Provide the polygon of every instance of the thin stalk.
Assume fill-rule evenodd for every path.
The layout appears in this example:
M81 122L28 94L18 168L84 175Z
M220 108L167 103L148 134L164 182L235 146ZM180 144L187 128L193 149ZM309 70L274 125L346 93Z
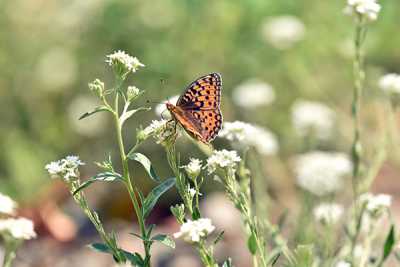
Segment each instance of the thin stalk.
M356 220L356 227L355 232L352 236L351 241L351 252L352 266L354 266L354 259L353 255L360 229L358 222L362 215L359 210L357 203L357 199L360 193L359 185L362 174L362 155L361 132L361 118L360 114L362 93L365 81L364 60L362 52L362 45L365 39L366 33L366 29L362 17L358 16L355 32L355 37L354 41L355 53L353 64L354 78L354 84L352 108L352 112L354 132L352 151L353 173L352 184L354 203L354 212Z
M5 251L3 263L3 267L11 267L12 265L12 263L16 257L16 250L18 246L19 245L17 240L14 240L10 238L6 238L4 246L5 246Z
M137 196L138 191L135 185L131 182L128 164L128 160L126 154L122 134L122 126L120 122L119 109L119 99L120 87L122 83L120 80L117 85L115 98L114 101L114 120L117 133L117 138L120 155L123 171L123 176L127 190L131 199L140 229L141 235L143 239L143 243L145 251L145 257L144 261L146 266L150 267L150 257L151 259L150 250L150 242L148 241L146 228L142 212L139 203Z

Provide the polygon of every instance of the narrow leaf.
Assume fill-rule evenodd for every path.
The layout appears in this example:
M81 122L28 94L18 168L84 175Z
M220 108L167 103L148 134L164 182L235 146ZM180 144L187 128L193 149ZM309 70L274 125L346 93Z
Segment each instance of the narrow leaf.
M152 109L148 107L139 107L141 108L131 110L126 112L121 115L120 119L120 123L121 125L128 119L133 115L138 112L141 111L148 111Z
M386 238L385 245L384 243L383 256L381 262L383 263L388 257L390 254L394 246L395 242L395 229L394 225L392 225Z
M94 250L100 252L104 253L108 253L112 254L112 251L111 250L106 244L102 243L93 243L87 246Z
M255 236L253 232L250 237L249 237L247 242L248 248L252 255L255 255L257 251L257 241Z
M222 240L224 233L224 231L221 231L217 236L214 241L213 243L216 244L221 240Z
M143 205L144 215L143 213L144 218L146 218L154 207L158 200L160 196L173 186L175 185L176 179L174 178L170 178L168 179L167 179L157 186L149 193L144 202Z
M73 193L73 195L74 195L83 189L87 187L91 184L97 181L104 181L108 182L119 181L123 181L123 179L121 175L117 173L109 172L103 172L105 173L100 173L90 178L86 181L81 184Z
M232 261L231 258L229 258L223 263L222 267L233 267Z
M167 235L163 234L159 234L155 236L150 240L155 241L157 241L169 247L174 248L175 248L175 244L174 240L173 240Z
M86 118L96 113L104 111L109 111L110 113L110 110L105 106L100 106L98 107L97 107L93 110L89 112L84 113L84 114L79 117L79 120Z
M128 260L133 266L138 266L140 267L144 265L144 262L141 256L137 253L133 254L127 251L120 249L120 250Z
M157 175L154 169L150 160L144 155L140 153L129 153L127 157L132 160L134 160L142 164L142 165L151 178L157 182L160 182L161 180Z

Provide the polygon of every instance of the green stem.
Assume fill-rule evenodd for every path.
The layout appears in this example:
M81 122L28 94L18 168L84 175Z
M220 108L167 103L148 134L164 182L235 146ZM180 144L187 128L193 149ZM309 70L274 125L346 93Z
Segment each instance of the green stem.
M145 263L145 267L150 267L150 261L151 257L150 252L150 247L151 243L148 241L147 233L145 223L141 209L139 203L137 196L138 191L136 187L132 182L130 178L128 163L128 159L126 155L125 150L122 134L122 126L120 122L119 109L119 99L120 87L122 83L121 81L117 83L116 93L114 101L114 118L117 135L118 144L120 155L123 171L123 176L127 190L131 199L140 229L144 247L145 251L145 257L144 261Z
M354 132L352 151L353 171L352 184L354 203L354 212L356 220L356 228L351 240L351 252L352 266L354 266L354 259L353 255L360 229L357 225L358 224L358 220L362 215L358 209L357 200L360 193L359 188L360 179L362 175L361 171L362 165L362 158L361 129L361 119L360 114L362 93L365 79L365 73L363 63L362 46L366 33L366 29L361 16L357 21L354 44L355 50L355 55L353 64L354 78L354 86L353 95L352 112Z
M11 238L5 238L5 242L4 247L5 245L5 251L3 263L3 267L11 267L12 265L12 263L16 257L16 251L18 247L19 243L19 241Z

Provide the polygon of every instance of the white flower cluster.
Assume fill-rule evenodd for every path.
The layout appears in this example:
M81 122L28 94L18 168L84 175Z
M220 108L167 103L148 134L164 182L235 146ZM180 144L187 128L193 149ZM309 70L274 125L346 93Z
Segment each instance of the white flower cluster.
M384 91L387 94L392 95L396 95L400 94L400 75L395 73L389 73L391 74L387 74L380 78L379 82L379 86L383 92Z
M323 140L329 138L332 134L333 129L335 124L335 115L334 111L322 103L310 101L301 100L297 100L292 107L292 122L294 126L296 132L301 136L307 136L311 134L318 138Z
M381 9L381 7L377 2L376 0L347 0L347 5L345 8L344 13L350 15L360 17L367 19L369 21L374 21L376 20Z
M201 171L202 165L202 161L198 159L194 158L191 158L189 163L187 165L183 166L186 172L191 179L196 179L200 173Z
M321 203L316 207L314 208L313 213L316 220L322 224L334 224L338 222L342 216L344 210L342 206L338 204L332 203Z
M17 203L14 201L9 197L0 193L0 215L2 214L9 215L13 215L15 214L15 210L17 207Z
M219 137L225 138L231 142L235 147L247 147L251 146L255 148L260 154L267 155L272 155L277 153L279 146L276 138L274 134L267 130L258 126L252 125L251 124L239 121L232 122L225 122L219 134Z
M61 177L67 181L68 181L72 178L77 178L79 175L78 166L86 164L80 160L78 156L67 156L67 157L58 161L55 161L50 163L45 166L45 168L53 178Z
M143 138L145 139L150 136L153 136L158 144L163 142L169 137L173 134L175 133L175 128L170 124L169 124L167 120L153 120L150 125L145 128L142 132L144 136Z
M28 219L24 218L8 218L10 219L0 220L0 233L3 232L8 232L13 238L18 239L23 239L28 240L34 238L36 238L36 234L34 230L34 226L32 221Z
M343 177L351 173L353 167L352 163L346 154L340 153L333 153L318 151L314 151L298 156L295 166L295 169L297 184L304 189L318 196L323 196L337 191L343 187Z
M182 237L185 241L195 243L199 242L200 240L205 238L211 233L215 230L215 226L213 226L211 220L207 218L200 218L200 219L193 221L189 220L180 226L180 231L174 234L174 238L180 238Z
M374 195L370 193L363 193L359 198L360 202L365 205L366 211L371 215L375 217L379 216L380 215L391 206L392 198L391 196L386 194L382 194Z
M139 67L144 67L145 65L140 62L136 57L133 57L123 51L119 50L118 51L106 56L107 57L106 62L107 63L111 66L117 68L121 68L125 74L126 73L133 72L133 73L137 71Z
M243 108L251 109L270 104L275 100L275 93L272 87L268 84L260 81L254 80L250 80L239 85L234 89L232 97L235 104Z
M211 156L207 159L207 169L210 174L215 172L218 168L221 168L233 171L235 171L237 166L237 163L241 161L240 155L239 157L236 151L233 151L235 150L229 151L224 149L219 151L215 150Z
M165 103L169 102L170 103L174 105L176 105L177 102L180 96L179 95L175 95L170 98L160 102L162 102L162 104L160 104L156 105L155 109L154 109L157 116L162 117L164 117L168 119L171 118L171 114L168 112L165 113L166 109L167 111Z
M24 239L28 240L36 237L36 234L34 230L33 222L28 219L20 217L21 218L16 218L8 217L15 214L15 210L17 206L17 203L7 196L0 193L0 219L0 235L6 234L11 236L15 239ZM4 216L9 216L5 218Z
M288 16L281 16L268 19L263 23L262 28L262 34L266 42L270 44L277 49L281 49L282 50L290 48L296 43L302 40L304 37L306 29L302 21L295 17L287 15Z

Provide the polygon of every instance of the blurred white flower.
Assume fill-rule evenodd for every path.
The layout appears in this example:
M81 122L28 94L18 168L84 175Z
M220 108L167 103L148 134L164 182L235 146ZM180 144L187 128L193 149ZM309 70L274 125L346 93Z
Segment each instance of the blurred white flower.
M144 67L145 65L140 62L136 57L133 57L123 51L119 50L118 51L106 56L107 57L106 62L107 64L117 70L117 72L121 74L125 74L130 72L134 72L133 73L137 71L139 67Z
M265 41L277 49L283 50L292 47L296 43L302 40L304 37L306 29L302 21L296 17L287 15L285 16L280 16L266 19L262 25L262 34Z
M270 85L266 83L260 81L254 80L250 80L237 86L233 91L233 95L232 95L234 103L239 106L244 108L251 109L270 104L275 100L275 93Z
M379 79L379 86L381 89L381 90L390 95L392 94L396 95L400 94L400 76L399 74L391 73L385 75Z
M162 102L162 104L160 104L156 105L155 109L154 109L157 116L167 118L165 119L170 119L171 117L171 115L167 109L165 103L169 102L170 103L174 105L176 105L177 102L179 98L179 95L175 95L170 98L160 102ZM168 112L165 112L166 111Z
M102 134L105 127L107 123L107 118L106 114L98 113L92 116L88 119L79 120L79 117L85 113L93 110L100 105L99 101L93 96L80 95L73 99L69 105L67 111L68 119L72 129L82 136L93 137Z
M342 206L338 204L332 203L322 203L318 205L318 206L314 208L313 212L315 219L319 222L323 224L334 224L338 222L342 216L344 210Z
M332 134L334 128L335 122L336 117L334 111L327 106L321 103L317 102L301 100L296 100L292 107L292 122L296 132L301 136L305 137L311 134L318 138L323 140L329 138Z
M296 177L298 185L304 189L318 196L323 196L337 191L343 187L343 177L351 173L352 169L352 163L346 154L340 153L333 153L318 151L314 151L298 156L296 161L295 168Z
M215 150L211 156L207 159L207 169L210 174L216 171L217 168L225 168L229 170L234 171L236 170L237 163L241 161L241 160L240 156L238 156L236 151L229 151L224 149L219 151Z
M242 148L243 147L253 146L260 154L267 155L272 155L277 153L279 146L276 138L274 134L267 130L258 126L252 125L251 124L239 121L235 121L233 122L224 122L223 127L219 133L219 137L225 138L231 142L234 147Z
M372 21L376 20L381 9L381 7L377 2L376 0L347 0L347 5L344 10L345 14L350 15L357 17L361 17L366 19L370 21Z
M190 185L188 185L188 191L191 197L193 198L196 194L197 190L196 192L196 189L190 187ZM199 191L198 195L201 196L202 195Z
M60 177L68 181L72 178L77 178L79 174L78 167L86 164L80 160L78 156L67 156L67 157L58 161L55 161L50 163L45 166L45 168L49 173L52 178L56 178Z
M370 193L363 193L359 198L360 202L365 205L366 210L368 211L371 216L377 217L382 214L382 212L386 210L390 207L392 202L392 198L391 196L386 194L382 194L374 195Z
M18 239L23 239L28 240L34 238L36 238L36 234L34 230L34 226L32 221L28 219L24 218L20 218L14 219L15 218L10 218L8 219L0 220L0 232L8 232L13 238Z
M335 267L351 267L351 264L345 261L340 261L336 263Z
M180 231L174 234L174 238L180 238L182 237L185 241L190 242L196 243L200 241L202 239L206 238L208 234L212 233L215 229L215 228L212 224L210 219L206 218L200 218L200 219L193 221L189 220L180 226Z
M36 77L40 84L40 88L47 91L60 91L64 89L73 85L76 80L78 76L78 68L76 58L72 51L64 47L55 47L50 49L44 54L40 57L36 67L34 68L36 71Z
M13 215L15 214L15 210L17 207L17 203L9 197L5 195L0 193L0 214Z
M191 179L196 179L200 173L202 166L202 161L198 159L194 158L191 158L189 163L183 167L188 175Z

